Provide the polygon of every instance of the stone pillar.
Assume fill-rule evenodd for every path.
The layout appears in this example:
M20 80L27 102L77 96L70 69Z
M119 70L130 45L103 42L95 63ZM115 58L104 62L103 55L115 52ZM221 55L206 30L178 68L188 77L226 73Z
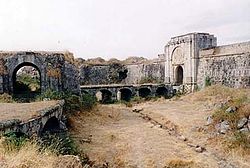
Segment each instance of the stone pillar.
M117 93L117 100L120 101L121 99L121 93L120 89Z

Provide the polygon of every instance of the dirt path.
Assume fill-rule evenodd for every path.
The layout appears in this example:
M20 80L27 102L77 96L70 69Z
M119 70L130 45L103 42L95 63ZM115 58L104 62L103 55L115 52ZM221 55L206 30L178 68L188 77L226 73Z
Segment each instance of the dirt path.
M171 163L179 165L186 165L190 167L220 167L218 168L227 167L250 167L248 161L240 159L237 157L228 156L223 153L220 146L212 146L215 144L210 144L209 138L209 134L204 133L202 129L206 121L206 117L211 113L211 109L207 108L207 104L201 102L193 103L183 100L173 101L166 100L157 102L150 102L133 107L139 109L144 108L138 113L132 112L132 108L127 108L121 105L101 105L96 112L81 114L72 118L74 129L71 131L85 153L89 155L91 160L94 160L98 164L108 163L109 167L114 167L163 168ZM205 148L206 150L200 153L195 150L195 144ZM182 135L187 139L185 142L181 136Z

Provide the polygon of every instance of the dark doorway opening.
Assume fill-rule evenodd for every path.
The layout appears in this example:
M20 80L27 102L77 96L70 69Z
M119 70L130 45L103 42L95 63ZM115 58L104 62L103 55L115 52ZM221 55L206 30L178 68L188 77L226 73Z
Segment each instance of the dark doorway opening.
M183 70L182 66L178 66L176 69L176 84L178 85L182 85L183 83Z
M140 88L139 91L139 96L143 98L149 97L151 93L151 90L148 88Z
M121 95L121 100L128 101L130 101L132 96L132 91L131 90L127 88L122 88L124 89L120 89Z
M46 123L43 128L42 133L42 134L47 133L57 133L61 131L60 126L60 121L55 117L51 117Z
M112 92L106 89L101 90L99 91L103 94L102 95L101 103L105 104L112 103Z
M41 93L41 75L39 70L34 64L28 63L23 63L16 67L16 68L13 73L13 89L14 99L15 97L18 101L25 102L29 102L34 99L35 99L35 97Z
M156 91L156 96L158 97L162 97L167 98L168 96L168 89L166 87L162 86L161 86L157 88Z

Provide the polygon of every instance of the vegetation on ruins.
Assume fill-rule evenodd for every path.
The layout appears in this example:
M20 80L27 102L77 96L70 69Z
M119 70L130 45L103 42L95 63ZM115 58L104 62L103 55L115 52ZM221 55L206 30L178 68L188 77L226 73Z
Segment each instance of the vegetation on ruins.
M211 86L212 84L211 78L208 76L206 76L205 81L205 87Z
M50 68L47 70L47 74L49 77L53 77L59 79L61 78L61 70L58 68Z
M19 87L23 87L18 89L19 90L23 88L26 88L26 90L35 91L39 91L40 89L40 79L37 77L33 77L27 74L22 74L17 76L17 80Z
M91 96L92 95L85 94L81 96L68 92L62 92L54 91L49 89L37 97L37 100L60 100L64 99L65 101L64 110L69 113L74 112L87 110L91 110L96 104L96 100L95 97Z

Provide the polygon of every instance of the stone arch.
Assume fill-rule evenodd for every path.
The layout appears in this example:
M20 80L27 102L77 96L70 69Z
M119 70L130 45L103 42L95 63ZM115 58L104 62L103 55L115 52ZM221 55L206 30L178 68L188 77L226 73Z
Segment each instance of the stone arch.
M168 95L168 89L164 86L159 86L156 90L156 96L161 97L161 96L166 98Z
M44 66L46 66L42 57L36 55L31 52L32 53L27 52L23 53L17 54L8 58L7 59L7 66L9 77L9 87L8 89L10 93L13 93L13 77L20 68L27 65L27 66L31 66L36 68L39 72L40 76L41 87L41 91L44 91L46 87L45 86L45 71Z
M132 97L132 93L131 89L127 88L122 88L119 90L121 94L121 98L120 96L121 100L127 101L131 101L130 100Z
M60 127L60 121L54 116L50 118L49 118L43 127L41 132L42 134L47 132L51 133L55 133L60 131L61 130Z
M110 90L106 89L102 89L100 90L101 94L101 99L99 101L102 103L108 103L112 102L112 92Z
M18 93L17 83L16 79L18 70L19 70L23 67L28 66L35 68L38 72L39 73L40 89L42 88L41 72L41 71L38 67L38 66L33 63L27 62L23 62L19 64L13 69L12 75L11 73L12 77L12 80L11 78L12 84L11 82L12 88L12 93L16 94L17 93Z
M150 96L151 94L151 89L147 87L141 87L140 89L139 87L138 93L139 91L139 96L145 98Z
M184 71L182 66L180 65L176 67L175 70L175 84L180 85L184 84L183 83L183 80L184 76L183 75Z
M179 47L174 48L174 49L171 56L171 61L173 65L179 65L184 64L184 53L182 48L178 46Z

